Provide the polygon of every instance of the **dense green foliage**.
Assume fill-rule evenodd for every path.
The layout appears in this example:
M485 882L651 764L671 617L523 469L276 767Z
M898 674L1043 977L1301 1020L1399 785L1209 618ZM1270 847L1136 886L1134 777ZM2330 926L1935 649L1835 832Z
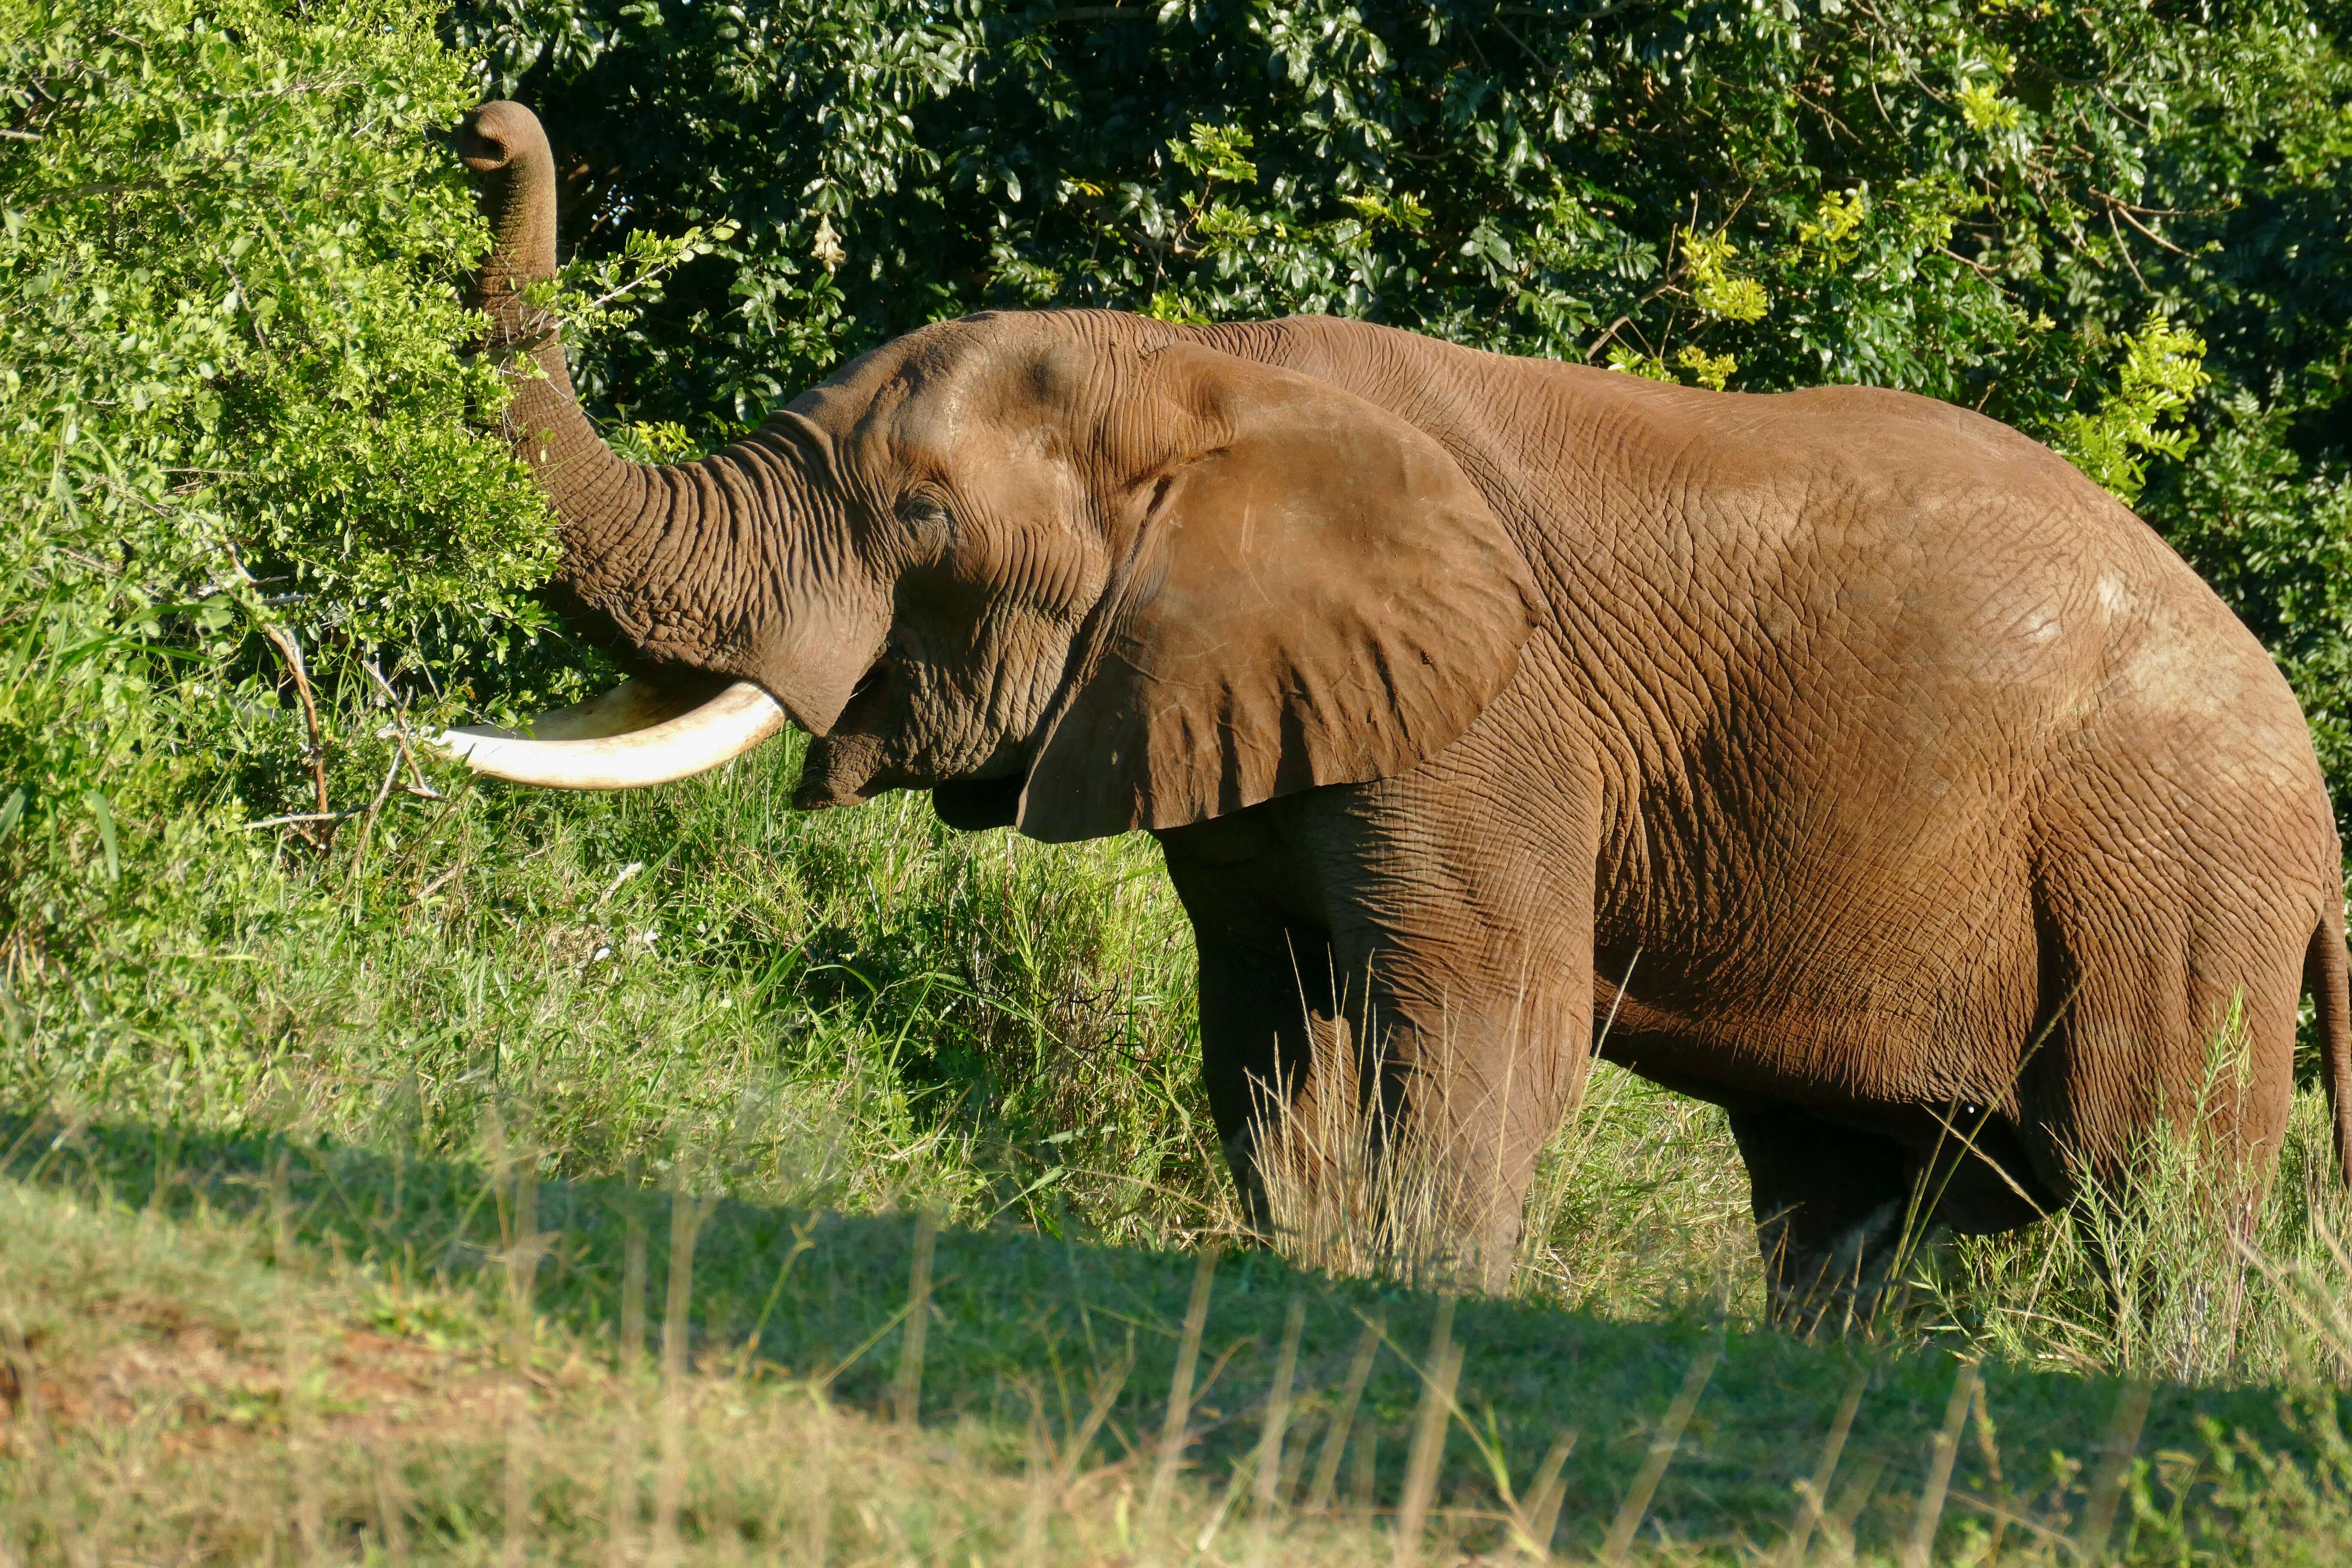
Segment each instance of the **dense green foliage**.
M291 675L305 664L331 739L367 723L365 660L459 682L545 617L523 594L552 563L552 529L525 472L467 421L499 395L496 376L459 353L470 328L457 291L484 243L467 191L432 137L468 98L461 69L430 37L427 15L394 0L319 17L271 4L6 2L0 19L0 926L8 988L37 987L101 951L131 962L204 941L184 886L190 862L246 864L270 841L236 832L247 816L300 805L309 739ZM351 770L379 750L371 739L320 756L339 801L361 788Z
M2062 446L2164 529L2279 654L2310 711L2342 798L2352 789L2352 509L2343 488L2352 431L2336 410L2352 344L2352 282L2341 241L2352 192L2345 9L2326 0L2147 5L2140 0L1727 0L1697 5L1500 5L1490 0L1195 0L1066 7L1038 0L872 0L755 9L663 0L467 0L450 25L492 91L515 93L542 112L568 169L565 233L589 257L613 253L627 232L735 225L635 326L587 355L583 381L608 408L717 440L749 425L846 355L929 318L992 306L1105 305L1192 320L1327 310L1480 344L1760 392L1834 380L1900 386L1980 408Z

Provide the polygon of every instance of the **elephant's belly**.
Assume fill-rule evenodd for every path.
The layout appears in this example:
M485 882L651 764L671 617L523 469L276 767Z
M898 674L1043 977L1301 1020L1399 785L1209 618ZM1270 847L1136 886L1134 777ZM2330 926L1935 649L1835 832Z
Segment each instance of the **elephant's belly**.
M2006 1101L2042 1004L2030 854L2011 801L2000 790L1950 790L1931 800L1906 797L1895 773L1882 770L1875 791L1790 788L1761 823L1745 821L1726 798L1698 800L1681 813L1645 802L1642 874L1607 901L1595 944L1595 1039L1602 1056L1669 1087L1728 1107L1773 1103L1856 1120L1948 1100Z
M1604 958L1595 1026L1596 1053L1668 1089L1735 1110L1790 1106L1899 1139L1934 1129L1922 1122L1953 1106L2011 1106L2019 1065L2032 1037L2034 1005L2032 966L1985 954L1962 984L1947 973L1934 985L1916 983L1936 967L1916 964L1910 974L1835 975L1814 994L1776 998L1711 994L1703 987L1676 987L1672 974L1654 974L1655 989L1646 997L1638 977L1611 1012L1615 980Z

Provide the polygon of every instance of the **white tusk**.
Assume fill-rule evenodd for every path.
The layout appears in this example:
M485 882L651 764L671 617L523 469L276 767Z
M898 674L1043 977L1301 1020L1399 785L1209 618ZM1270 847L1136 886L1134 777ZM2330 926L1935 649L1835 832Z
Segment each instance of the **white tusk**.
M548 713L530 722L528 734L487 726L448 730L434 739L440 749L465 761L475 772L520 784L581 790L641 787L670 782L707 771L742 754L785 726L787 715L774 699L755 683L738 680L707 701L680 712L681 700L647 681L632 680L585 702Z

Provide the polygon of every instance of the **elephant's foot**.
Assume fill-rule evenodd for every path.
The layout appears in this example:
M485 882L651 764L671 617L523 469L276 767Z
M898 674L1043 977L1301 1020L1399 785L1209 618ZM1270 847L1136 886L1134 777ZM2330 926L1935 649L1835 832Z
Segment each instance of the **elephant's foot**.
M1243 1136L1225 1144L1251 1233L1298 1264L1345 1275L1392 1278L1422 1286L1496 1294L1507 1292L1515 1273L1523 1196L1457 1147L1438 1142L1416 1124L1391 1125L1376 1111L1302 1097L1302 1104L1254 1121Z

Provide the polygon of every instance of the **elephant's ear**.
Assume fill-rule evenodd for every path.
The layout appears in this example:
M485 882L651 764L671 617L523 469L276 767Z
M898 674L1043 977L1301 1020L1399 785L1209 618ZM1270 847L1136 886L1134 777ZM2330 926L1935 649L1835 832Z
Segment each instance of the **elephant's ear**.
M1360 782L1404 772L1454 742L1508 679L1538 616L1528 564L1470 480L1437 441L1399 417L1329 384L1184 344L1152 356L1160 400L1144 416L1189 432L1175 454L1143 475L1125 529L1124 557L1034 753L1016 823L1027 836L1056 842L1194 823L1316 786Z

